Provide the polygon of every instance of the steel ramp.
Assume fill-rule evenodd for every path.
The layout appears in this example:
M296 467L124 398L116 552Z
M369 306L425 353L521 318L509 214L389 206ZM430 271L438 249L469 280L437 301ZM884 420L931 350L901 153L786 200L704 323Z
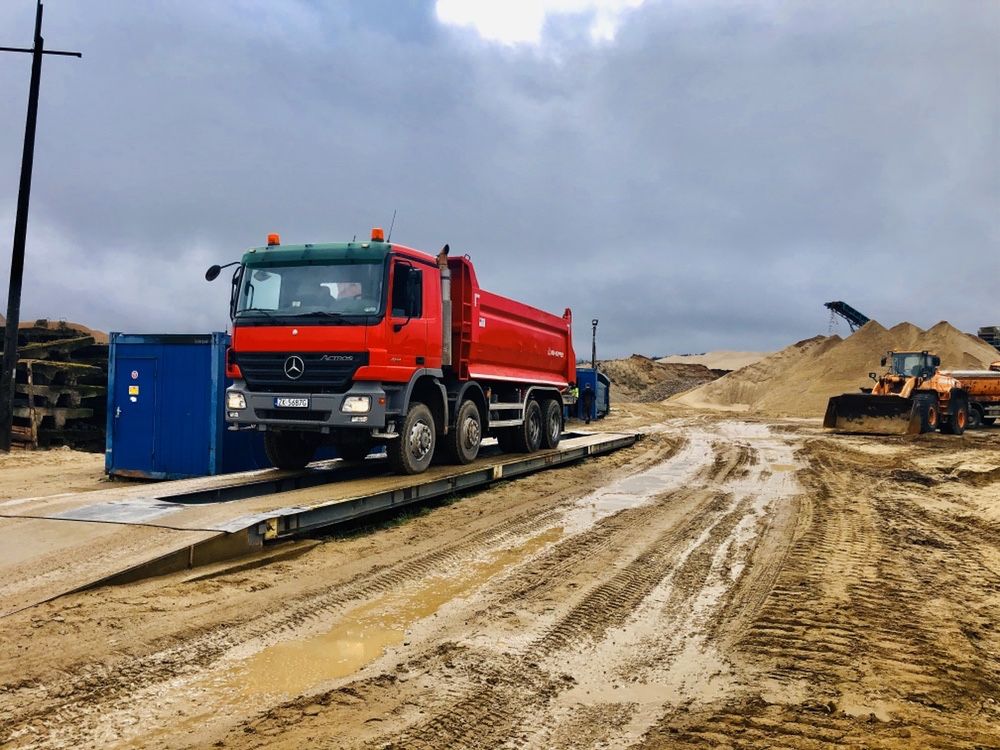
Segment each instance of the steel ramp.
M525 454L503 454L485 446L483 456L467 466L433 466L423 474L411 476L390 475L384 461L372 458L353 466L337 461L314 464L299 473L270 470L121 487L38 498L23 498L0 502L0 531L5 541L0 547L0 617L63 595L100 585L124 583L235 557L260 549L266 542L282 540L413 503L488 486L493 483L607 453L632 445L638 435L622 433L593 433L565 436L557 449Z

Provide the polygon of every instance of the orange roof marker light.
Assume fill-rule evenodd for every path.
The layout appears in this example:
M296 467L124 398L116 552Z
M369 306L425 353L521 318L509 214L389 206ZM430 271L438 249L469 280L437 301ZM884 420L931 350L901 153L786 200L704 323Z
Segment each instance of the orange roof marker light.
M373 227L371 235L371 241L384 242L384 230L380 227Z
M267 244L269 247L272 246L280 245L280 235L277 233L272 233L267 235Z

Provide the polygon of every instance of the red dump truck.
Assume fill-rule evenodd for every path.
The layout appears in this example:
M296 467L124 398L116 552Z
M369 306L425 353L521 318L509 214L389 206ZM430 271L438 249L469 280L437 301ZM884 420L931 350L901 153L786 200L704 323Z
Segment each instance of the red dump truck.
M381 229L375 228L370 242L281 245L278 235L269 236L267 246L249 249L235 266L230 308L234 331L225 374L235 382L226 392L226 421L231 429L264 430L267 455L277 468L302 468L321 445L332 444L347 461L363 459L375 444L385 443L393 469L410 475L425 470L436 453L452 463L469 463L477 457L483 437L494 436L505 451L527 452L558 445L563 427L562 393L575 378L571 310L558 316L481 289L469 256L450 257L447 245L435 256L385 240ZM212 281L223 268L215 265L205 275Z

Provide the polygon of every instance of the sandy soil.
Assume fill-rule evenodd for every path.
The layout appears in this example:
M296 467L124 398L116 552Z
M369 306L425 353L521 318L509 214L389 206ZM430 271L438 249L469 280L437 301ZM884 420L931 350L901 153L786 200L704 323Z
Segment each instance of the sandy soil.
M109 486L104 475L104 455L71 450L66 448L45 451L14 451L8 454L0 453L0 500L30 496L39 497L68 492L86 491Z
M72 595L5 618L0 627L0 745L15 747L648 748L1000 747L1000 475L996 462L1000 430L918 438L831 437L810 421L778 422L672 411L660 404L624 404L607 423L608 428L639 428L647 434L634 448L502 485L377 529L276 548L257 558L127 586Z

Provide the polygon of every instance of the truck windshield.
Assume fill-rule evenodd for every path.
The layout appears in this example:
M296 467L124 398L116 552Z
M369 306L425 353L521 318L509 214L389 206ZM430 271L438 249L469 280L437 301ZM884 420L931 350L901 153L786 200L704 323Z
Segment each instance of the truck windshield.
M238 317L259 315L274 316L340 316L374 315L380 311L384 266L380 263L362 263L338 264L334 264L246 267L238 295L236 313Z
M925 375L934 369L930 361L930 357L922 353L902 353L893 355L893 372L899 375L908 376L918 376Z

